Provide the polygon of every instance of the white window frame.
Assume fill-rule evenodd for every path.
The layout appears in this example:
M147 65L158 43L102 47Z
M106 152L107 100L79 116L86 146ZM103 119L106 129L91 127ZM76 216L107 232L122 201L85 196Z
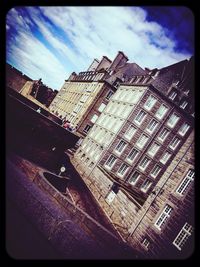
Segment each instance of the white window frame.
M105 103L101 103L101 104L98 109L99 112L103 112L104 108L105 110L106 104Z
M139 125L141 125L144 120L146 116L147 115L145 111L141 110L140 110L136 116L134 120L135 123ZM138 121L138 117L140 119L141 117L141 121Z
M147 143L149 139L149 137L147 135L143 134L142 134L138 140L136 144L138 147L142 149ZM146 139L145 143L140 144L141 140L143 137L144 136L148 138Z
M126 132L125 131L124 137L128 140L130 141L135 134L137 130L137 128L136 128L132 125L130 125Z
M154 225L155 225L155 227L159 230L161 230L166 223L170 217L171 213L173 210L173 208L169 205L167 203L159 216L156 221Z
M186 222L176 237L173 242L173 244L180 252L182 249L182 248L185 244L189 237L191 236L193 229L192 225L191 225Z
M163 128L159 133L158 138L157 136L158 140L161 140L159 141L164 142L168 135L169 135L170 131L169 129L165 128ZM164 133L164 131L165 132L165 136ZM163 136L164 135L164 138Z
M132 163L137 157L139 153L139 151L137 149L133 148L132 148L128 155L126 159L130 162ZM129 157L133 155L134 152L134 158L132 159Z
M116 193L112 190L111 190L106 197L106 199L105 199L108 204L111 204L116 196Z
M157 101L157 99L152 95L150 95L146 101L144 105L144 108L149 111L151 110Z
M114 150L115 152L116 153L120 155L121 155L125 148L126 148L127 144L124 140L120 140L118 144L116 146Z
M90 120L92 123L95 123L97 120L99 116L96 114L94 114Z
M174 100L178 94L177 92L173 90L174 91L171 91L169 95L169 99Z
M134 171L129 178L129 184L134 185L136 184L140 177L141 176L139 172L138 171ZM133 183L131 180L135 173L136 174L137 173L138 174L135 180L134 181Z
M112 169L117 159L115 156L112 155L111 154L105 163L104 166L108 169ZM108 165L108 164L112 157L113 159L114 157L114 162L113 160L111 165Z
M144 238L141 244L142 244L143 247L147 250L148 250L150 245L150 241L146 238Z
M181 141L177 136L174 136L174 137L169 145L169 147L173 150L175 150L177 148Z
M129 166L125 163L123 162L120 166L117 172L117 175L121 177L125 177L124 176L127 172L129 168ZM123 170L123 173L118 172L121 170Z
M178 132L179 135L184 136L187 132L189 130L190 126L188 123L184 122L180 128Z
M150 174L152 176L150 177L156 178L160 172L162 168L161 167L160 165L156 164L153 168ZM159 169L156 173L155 172L156 169ZM155 173L155 174L154 175L154 173Z
M172 113L169 118L167 122L167 124L170 128L174 128L178 121L179 121L180 117L180 115L179 117L176 113ZM172 118L173 116L177 118L173 121L172 122Z
M149 164L151 160L147 157L146 156L144 157L143 158L140 162L139 164L139 168L143 171L146 169ZM143 163L144 166L142 166Z
M184 196L185 194L188 190L190 186L193 182L194 181L194 177L195 173L194 170L190 169L189 170L186 175L183 179L179 185L176 190L176 193L181 196Z
M181 103L180 108L185 109L188 104L189 103L185 100Z
M172 154L167 151L165 151L160 159L160 161L162 164L166 164L170 158Z
M146 129L149 133L153 133L157 127L158 126L158 122L154 119L152 119L148 125ZM152 127L153 125L153 129Z
M149 149L147 153L152 157L154 157L160 148L160 145L156 143L153 143Z
M141 191L145 193L148 191L152 184L152 182L148 179L146 179L143 183L140 188Z
M164 118L164 117L167 113L169 111L169 107L167 105L163 104L161 104L161 105L158 109L155 115L156 118L160 119L160 120ZM165 107L165 110L163 114L159 115L159 112L161 111L158 111L162 109L162 107Z

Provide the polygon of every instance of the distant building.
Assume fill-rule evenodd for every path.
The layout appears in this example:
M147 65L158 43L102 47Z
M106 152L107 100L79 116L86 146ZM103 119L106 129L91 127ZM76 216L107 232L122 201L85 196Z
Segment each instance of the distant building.
M122 79L118 88L110 98L108 104L101 110L101 115L97 116L93 126L75 154L73 161L91 191L124 240L135 247L141 257L154 258L184 258L192 253L194 246L193 240L194 220L193 208L194 204L193 184L194 178L194 84L193 76L194 70L193 56L189 61L185 60L161 69L145 70L145 75L132 75L131 79ZM113 74L117 76L117 71L113 69ZM116 65L114 61L109 68Z
M20 91L27 81L32 81L32 79L27 76L12 66L10 64L6 63L6 86L9 87L18 92Z
M19 92L21 94L28 98L34 102L35 102L44 108L47 109L54 98L58 92L57 90L53 91L53 90L42 83L41 79L37 80L31 81L29 81L25 83L25 84Z

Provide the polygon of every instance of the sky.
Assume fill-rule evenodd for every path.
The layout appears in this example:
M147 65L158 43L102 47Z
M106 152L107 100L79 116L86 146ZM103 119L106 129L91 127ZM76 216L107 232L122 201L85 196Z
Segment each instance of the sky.
M35 80L42 78L42 82L53 89L60 90L65 81L74 70L77 73L81 71L86 71L94 58L101 59L103 55L113 60L119 51L123 51L128 57L130 62L135 62L143 68L161 68L185 59L189 59L194 53L194 18L192 13L188 8L171 6L165 7L144 6L139 7L133 6L125 7L121 6L101 7L92 6L84 7L62 6L26 7L11 8L6 17L6 61L13 66L31 78Z

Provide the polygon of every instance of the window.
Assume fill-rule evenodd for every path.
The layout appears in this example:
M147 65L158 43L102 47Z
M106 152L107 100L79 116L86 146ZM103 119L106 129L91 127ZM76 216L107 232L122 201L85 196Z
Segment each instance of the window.
M121 176L123 176L127 171L129 167L129 166L124 163L123 163L118 170L118 174Z
M143 148L147 142L148 140L148 136L147 136L143 134L142 136L141 134L141 136L136 144L138 147Z
M148 151L148 154L153 157L158 151L160 147L161 146L156 143L154 143L150 148Z
M83 132L88 133L88 132L91 128L92 126L88 124L87 124L83 131Z
M141 191L143 192L147 192L150 187L152 184L152 182L150 180L146 179L142 185L141 187Z
M188 189L192 183L194 179L194 170L190 169L189 171L178 187L176 191L176 192L182 196L183 196Z
M170 116L170 117L168 121L167 120L167 125L172 128L173 127L175 126L179 119L179 116L174 113Z
M95 123L98 118L98 117L95 113L91 119L91 122L94 123Z
M181 140L177 137L175 136L173 140L171 142L169 146L172 150L175 150L180 142Z
M147 127L147 131L151 133L153 133L153 132L156 128L158 124L159 123L155 120L153 118Z
M144 157L141 161L139 167L140 169L145 170L148 165L150 161L150 159L146 157Z
M94 162L91 162L88 167L91 168L94 166Z
M124 136L129 140L131 140L131 139L135 133L136 133L137 129L131 125L126 132Z
M116 147L115 150L116 151L120 153L122 153L122 152L124 149L126 145L126 142L122 141L124 140L121 140Z
M129 183L133 185L135 185L138 180L140 176L140 175L137 171L133 173L129 179Z
M146 114L142 109L137 115L135 118L135 122L139 124L140 125L144 119L146 115Z
M193 228L190 224L186 223L185 223L181 230L178 234L174 241L173 240L173 245L175 245L177 249L181 251L183 246L184 246L186 242L191 235L193 230Z
M116 158L112 155L110 155L110 156L106 162L105 164L108 168L112 168L116 160Z
M156 98L154 96L150 95L144 105L144 108L148 110L149 110L153 107L156 102Z
M113 94L113 91L109 91L107 95L106 94L106 98L108 101Z
M155 225L160 231L166 223L170 216L173 209L172 207L167 204L162 212L158 218L155 223Z
M113 201L116 195L116 193L115 192L111 190L107 196L106 198L106 202L109 204Z
M181 136L184 136L190 127L191 126L186 123L183 123L183 124L180 128L178 132Z
M154 178L158 175L161 169L162 168L158 165L155 165L153 169L152 168L151 176Z
M188 102L187 101L183 101L180 106L182 109L185 109L188 104Z
M105 109L106 105L103 103L99 106L98 111L101 112Z
M169 96L170 99L173 100L176 98L177 94L177 92L173 91L172 91Z
M146 238L144 238L142 242L142 245L148 250L150 245L150 241Z
M160 133L158 137L159 140L163 142L165 140L169 133L169 130L165 128L163 128Z
M130 152L128 156L127 157L128 160L133 161L136 157L138 154L138 152L134 147Z
M158 119L163 119L163 118L169 109L166 105L162 104L157 111L155 115Z
M168 161L171 156L172 155L168 152L165 152L162 157L161 156L160 162L164 164Z

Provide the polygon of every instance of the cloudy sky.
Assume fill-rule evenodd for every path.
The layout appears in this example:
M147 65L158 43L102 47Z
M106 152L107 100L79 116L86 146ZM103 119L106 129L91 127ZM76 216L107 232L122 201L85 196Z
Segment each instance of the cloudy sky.
M64 82L73 71L78 72L86 70L94 58L101 59L104 54L113 61L118 51L123 51L128 57L130 62L135 62L142 67L155 68L160 68L177 62L190 57L194 52L194 23L193 15L190 10L184 7L91 7L54 7L22 7L12 8L8 13L6 19L6 61L33 79L37 79L41 78L45 84L54 89L60 89Z

